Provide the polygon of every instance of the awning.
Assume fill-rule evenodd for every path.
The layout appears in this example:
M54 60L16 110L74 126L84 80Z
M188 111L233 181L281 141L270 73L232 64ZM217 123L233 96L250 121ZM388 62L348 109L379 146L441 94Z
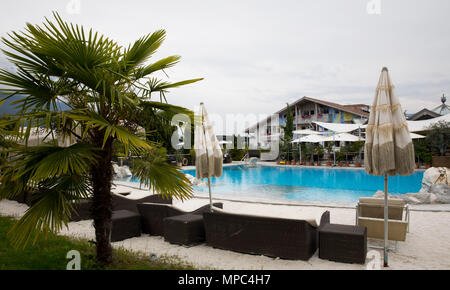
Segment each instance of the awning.
M412 132L428 131L430 126L440 121L443 121L450 122L450 113L446 115L442 116L431 119L426 120L414 121L407 121L409 131Z
M365 139L361 137L356 136L348 133L341 133L337 134L326 137L328 139L325 141L344 141L351 142L364 141Z
M411 133L410 131L410 135L411 139L417 139L426 138L426 136L420 135L415 133Z
M331 131L338 133L346 133L357 130L357 129L362 128L363 125L359 124L349 124L333 123L329 123L313 121L315 123L321 127L325 128Z
M298 139L293 140L292 143L305 143L303 142L312 143L316 143L321 142L328 141L326 137L319 135L318 135L313 134L309 135L302 137Z
M315 134L319 135L323 133L324 132L320 132L308 129L303 129L305 130L299 130L293 131L293 134L302 135L308 135Z

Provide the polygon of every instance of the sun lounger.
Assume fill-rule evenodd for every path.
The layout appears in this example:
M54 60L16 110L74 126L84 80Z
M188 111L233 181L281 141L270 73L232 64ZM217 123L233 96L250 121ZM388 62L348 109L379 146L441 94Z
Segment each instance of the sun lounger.
M147 234L159 236L164 236L164 218L187 214L202 215L202 213L210 210L210 205L208 204L190 212L185 211L173 206L168 204L164 204L150 203L146 202L137 204L137 208L141 216L142 232ZM224 204L220 203L214 203L213 206L222 208Z
M361 197L357 205L357 212L358 216L366 217L379 218L384 218L384 198L377 198ZM402 220L404 213L409 214L407 205L405 205L405 201L401 199L388 199L388 205L389 219Z
M367 235L369 238L384 239L384 219L372 218L363 217L359 217L358 222L358 226L363 226L367 228ZM404 221L394 220L390 219L392 220L388 220L388 240L397 241L406 241L406 235L407 231L408 223Z
M367 227L367 238L384 239L384 199L380 198L360 198L356 208L356 225ZM395 241L395 248L397 248L397 241L406 241L406 234L409 230L409 224L410 216L408 207L402 199L388 199L388 240Z
M213 212L205 212L203 215L205 227L206 243L210 246L217 248L239 252L276 257L287 259L294 259L307 260L316 252L318 245L318 228L315 219L305 219L301 220L273 217L233 213L215 209ZM322 216L321 220L321 224L329 223L329 212L325 212Z
M380 219L384 219L384 199L380 198L361 197L356 207L356 222L358 225L358 219L361 217L373 218ZM410 212L407 204L405 204L405 201L401 199L388 199L388 215L390 220L397 220L406 222L408 231L409 231Z

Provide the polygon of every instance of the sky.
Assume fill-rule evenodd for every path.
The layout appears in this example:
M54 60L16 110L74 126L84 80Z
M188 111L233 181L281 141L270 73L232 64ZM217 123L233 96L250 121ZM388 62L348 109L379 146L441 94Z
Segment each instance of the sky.
M17 0L2 2L2 16L0 20L0 36L6 36L8 32L22 30L27 22L40 25L46 17L52 18L52 11L57 11L66 20L100 32L126 46L141 37L158 29L166 29L167 39L149 62L171 55L182 55L181 63L166 71L171 81L203 77L201 82L172 90L167 96L167 102L196 110L200 102L204 102L210 115L223 116L240 114L267 115L304 96L312 97L342 104L362 103L371 105L382 67L388 67L403 109L410 113L426 108L432 109L440 104L440 96L450 93L450 23L448 16L450 0L298 0L294 1L236 0L219 1L213 0L166 0L162 1L144 0L88 0ZM0 55L0 67L10 67L4 57ZM244 125L241 121L234 129L240 131Z

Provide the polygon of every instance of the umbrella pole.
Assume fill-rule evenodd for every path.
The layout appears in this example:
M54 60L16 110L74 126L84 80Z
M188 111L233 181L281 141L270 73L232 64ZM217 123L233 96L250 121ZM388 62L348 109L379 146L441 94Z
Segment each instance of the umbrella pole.
M208 176L208 181L209 193L210 209L211 213L212 211L212 198L211 183L210 179Z
M385 189L384 208L384 267L388 267L388 177L386 173L384 177Z
M208 174L208 184L209 192L210 208L210 212L212 212L213 211L212 206L212 194L210 176L209 162L208 151L207 146L205 147L206 151L207 160ZM204 116L202 111L202 128L204 133L205 141L206 143L206 133L204 125ZM201 106L204 103L200 103Z

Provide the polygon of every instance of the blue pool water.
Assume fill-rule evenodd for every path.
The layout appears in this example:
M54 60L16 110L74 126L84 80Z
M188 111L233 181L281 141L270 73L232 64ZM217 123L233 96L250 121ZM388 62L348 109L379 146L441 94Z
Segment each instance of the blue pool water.
M249 199L288 200L333 201L355 202L361 197L372 196L378 190L384 190L384 177L368 175L364 170L313 168L285 167L259 166L255 168L249 168L242 166L223 167L223 175L219 178L212 178L212 191L216 197L237 199L242 198ZM401 194L420 191L423 172L416 172L411 175L389 177L389 194ZM194 191L208 193L208 186L195 186ZM195 170L185 170L182 172L195 176Z

